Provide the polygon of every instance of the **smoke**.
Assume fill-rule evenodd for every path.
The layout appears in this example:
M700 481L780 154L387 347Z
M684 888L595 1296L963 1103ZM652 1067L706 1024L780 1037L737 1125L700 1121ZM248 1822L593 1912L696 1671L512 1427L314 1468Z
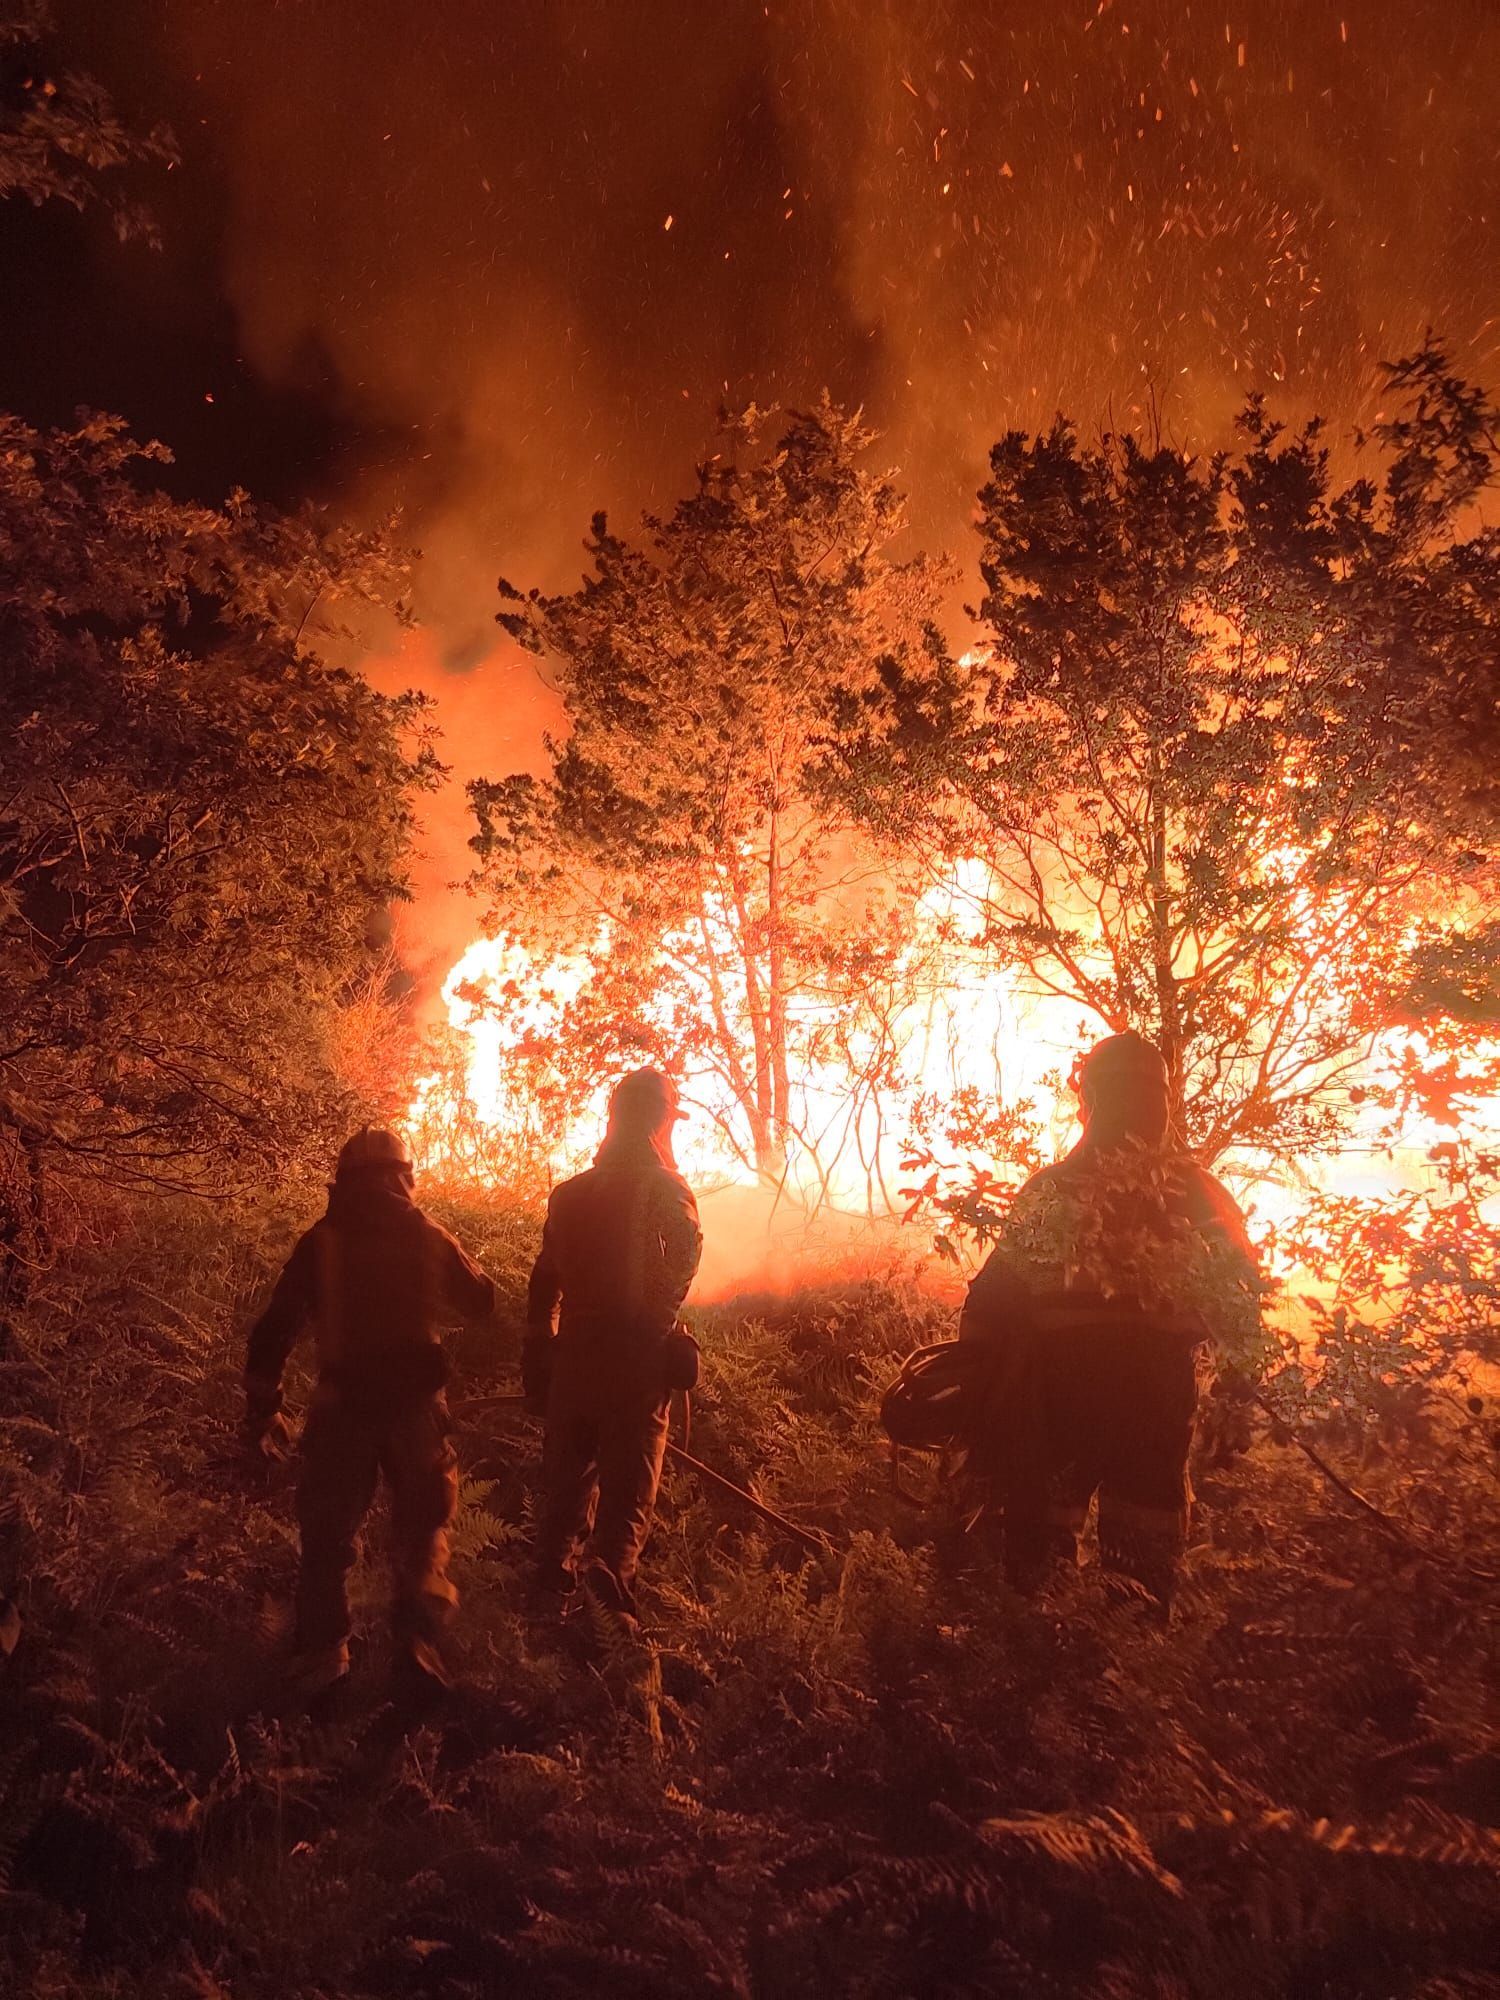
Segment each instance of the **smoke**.
M823 1285L844 1290L873 1280L898 1284L922 1264L920 1282L928 1293L960 1294L963 1285L956 1271L940 1269L913 1248L912 1232L898 1216L849 1212L826 1206L811 1214L799 1203L758 1185L717 1187L698 1195L705 1244L688 1303L699 1307L735 1300L746 1317L754 1315L757 1301L784 1298L800 1288Z
M425 638L372 670L385 686L406 674L439 693L449 758L465 776L533 762L549 706L528 665L496 640L494 578L556 587L576 577L587 518L602 505L626 520L682 491L721 402L797 403L826 387L879 423L912 496L916 535L959 550L988 445L1006 426L1045 424L1060 406L1087 425L1159 420L1176 439L1217 443L1246 390L1264 388L1291 414L1320 409L1345 428L1372 414L1376 364L1437 326L1478 373L1495 360L1500 260L1500 19L1491 0L1241 0L1238 10L1116 0L527 0L335 0L247 9L165 0L169 56L194 98L230 193L222 272L247 361L269 382L322 384L360 450L338 471L349 505L402 508L425 557L417 591ZM452 793L434 820L427 869L435 882L464 872L462 800ZM429 957L447 945L452 910L430 898Z
M464 886L475 861L467 842L474 826L467 810L465 788L471 780L503 772L545 769L544 734L562 721L559 700L535 672L533 660L514 649L499 650L477 671L457 671L445 660L434 628L420 627L405 633L392 649L366 659L362 671L379 690L390 695L412 690L428 696L442 731L439 754L448 774L441 793L424 803L421 829L411 869L412 900L395 911L395 946L421 994L431 999L478 929L477 908Z

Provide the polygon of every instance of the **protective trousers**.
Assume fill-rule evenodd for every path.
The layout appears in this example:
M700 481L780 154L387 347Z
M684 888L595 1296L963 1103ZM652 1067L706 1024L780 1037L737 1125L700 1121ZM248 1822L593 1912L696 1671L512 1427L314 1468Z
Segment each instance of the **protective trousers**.
M667 1438L669 1397L653 1382L608 1369L583 1371L560 1357L549 1395L542 1465L543 1498L537 1552L541 1584L561 1589L571 1584L575 1557L587 1537L590 1563L609 1572L604 1584L617 1609L634 1613L634 1577L652 1519Z
M1051 1558L1077 1559L1078 1541L1095 1497L1101 1564L1135 1579L1163 1604L1169 1603L1186 1534L1191 1496L1188 1467L1197 1397L1197 1379L1191 1347L1173 1336L1123 1338L1092 1332L1072 1339L1059 1335L1049 1344L1041 1384L1049 1475L1039 1488L1007 1495L1005 1541L1007 1568L1014 1582L1028 1588Z
M303 1435L297 1497L302 1554L296 1601L296 1644L304 1650L338 1646L348 1639L350 1623L346 1581L355 1559L358 1535L383 1473L390 1493L393 1584L392 1623L398 1642L435 1638L454 1611L458 1595L447 1574L450 1526L457 1504L456 1458L448 1439L449 1421L445 1397L441 1394L425 1395L392 1412L365 1412L336 1399L314 1404Z

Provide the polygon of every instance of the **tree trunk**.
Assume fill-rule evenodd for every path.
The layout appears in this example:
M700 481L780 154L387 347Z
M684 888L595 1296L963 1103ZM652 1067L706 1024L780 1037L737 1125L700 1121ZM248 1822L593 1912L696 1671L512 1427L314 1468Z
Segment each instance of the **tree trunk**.
M750 1124L757 1172L762 1179L775 1184L780 1181L782 1161L777 1132L773 1079L774 1073L768 1012L752 933L753 928L741 857L737 853L730 859L730 878L754 1058L753 1095L743 1106Z
M1150 882L1154 980L1158 1010L1160 1049L1167 1069L1172 1125L1180 1134L1184 1104L1184 1054L1180 996L1175 969L1171 931L1172 899L1168 873L1168 833L1166 809L1157 783L1153 782L1150 807Z
M768 1031L771 1067L773 1134L779 1160L784 1161L791 1114L789 1090L786 961L782 897L784 864L779 845L778 814L773 807L768 836L767 888L768 902Z

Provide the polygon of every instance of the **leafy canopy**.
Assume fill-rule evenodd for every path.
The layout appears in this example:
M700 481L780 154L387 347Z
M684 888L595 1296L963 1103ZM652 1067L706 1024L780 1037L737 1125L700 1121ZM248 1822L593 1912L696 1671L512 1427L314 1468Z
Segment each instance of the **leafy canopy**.
M1288 435L1252 398L1234 451L1205 458L1131 434L1084 443L1062 419L1046 435L1009 434L995 446L979 509L984 649L958 662L889 663L877 688L843 716L842 796L883 837L921 848L937 868L959 854L980 856L990 872L976 927L1022 992L1067 1002L1085 1033L1136 1026L1166 1054L1185 1136L1206 1160L1245 1146L1283 1158L1325 1144L1346 1125L1358 1076L1383 1030L1410 1015L1416 975L1430 993L1457 980L1477 1011L1471 940L1494 908L1495 879L1474 822L1492 822L1500 543L1475 511L1500 466L1496 409L1429 345L1389 372L1395 414L1378 427L1382 477L1338 484L1319 424Z
M54 19L46 0L10 0L0 8L0 200L17 196L39 206L55 200L80 211L100 204L108 211L120 240L139 236L155 242L157 234L149 213L129 190L130 168L176 164L177 150L171 135L163 126L146 133L133 131L119 116L107 92L92 78L69 70L55 75L46 59Z
M473 787L482 881L505 927L557 920L593 971L566 1021L566 1038L586 1066L632 1051L672 1058L711 1082L706 1101L727 1106L725 1141L768 1174L778 1173L790 1139L813 1143L797 1080L847 1028L844 1005L854 967L882 950L869 908L870 855L849 838L850 819L821 795L818 781L839 701L867 690L882 655L912 665L932 653L941 570L924 559L896 560L889 551L904 522L895 486L863 465L870 434L827 402L774 428L757 410L724 425L718 453L700 469L696 491L664 519L646 518L642 544L626 542L598 515L586 546L592 570L576 590L552 596L502 586L504 627L553 666L566 708L567 736L551 743L552 769L542 781L524 775Z
M42 433L0 416L0 732L7 746L0 809L0 1136L9 1178L50 1174L216 1191L240 1187L322 1139L337 1096L328 1061L329 1006L370 966L384 904L401 893L412 796L435 769L410 703L380 697L355 675L324 663L303 643L311 612L339 599L388 599L402 570L382 538L264 512L237 493L221 509L179 503L153 482L166 452L132 442L116 418L91 418L69 433Z

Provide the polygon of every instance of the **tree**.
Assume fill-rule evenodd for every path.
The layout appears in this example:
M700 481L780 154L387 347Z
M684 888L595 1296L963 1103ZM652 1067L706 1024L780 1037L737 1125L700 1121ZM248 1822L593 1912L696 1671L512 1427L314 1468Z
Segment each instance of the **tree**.
M588 961L591 977L563 1018L563 1041L587 1068L631 1051L674 1059L705 1080L704 1101L720 1115L726 1143L771 1181L781 1176L790 1141L817 1152L813 1116L799 1086L847 1035L849 996L891 943L873 898L868 855L850 840L850 819L819 801L814 782L838 702L868 688L881 655L912 666L933 651L940 571L925 559L895 560L888 551L903 527L902 501L890 480L863 467L871 434L826 401L774 430L757 410L723 427L719 452L700 468L697 490L665 520L646 517L644 546L630 545L596 515L587 548L593 571L574 592L523 595L502 582L502 626L555 667L568 723L544 782L522 776L473 786L481 880L498 923L562 938Z
M385 534L334 530L312 513L278 517L234 492L221 509L180 503L160 488L165 449L132 441L119 418L82 415L73 431L46 431L0 416L0 963L0 1298L45 1244L49 1191L91 1184L230 1193L328 1143L339 1109L371 1088L350 1092L350 1023L387 1022L379 933L387 901L401 894L413 796L437 771L415 702L382 699L357 677L322 662L306 642L337 599L394 602L406 565ZM0 15L0 196L108 207L120 235L155 237L148 217L121 186L126 169L176 158L167 132L131 133L93 79L44 67L50 10L13 4Z
M373 961L383 906L401 892L413 794L435 769L412 703L379 696L356 675L323 663L304 641L314 610L342 598L388 599L403 569L382 537L266 513L236 492L217 510L172 500L152 480L166 452L132 442L117 419L93 418L71 432L39 432L0 416L0 886L0 1129L15 1254L38 1222L37 1192L49 1179L218 1192L242 1188L327 1140L339 1093L328 1060L331 1007Z
M1500 1187L1500 1153L1461 1135L1455 1120L1455 1136L1432 1145L1428 1183L1379 1197L1314 1193L1277 1237L1276 1250L1299 1274L1298 1302L1312 1343L1312 1367L1289 1360L1272 1385L1283 1413L1312 1422L1368 1459L1372 1445L1419 1431L1440 1431L1457 1409L1474 1444L1481 1440L1482 1390L1500 1359L1500 1242L1492 1220ZM1456 1390L1470 1398L1464 1413Z
M959 662L889 663L877 690L845 706L837 783L842 797L885 839L924 847L934 870L973 854L987 867L974 923L996 960L1032 994L1066 1004L1083 1033L1138 1027L1162 1046L1184 1135L1206 1161L1245 1147L1283 1159L1326 1144L1369 1081L1363 1066L1396 1020L1418 964L1428 983L1494 907L1495 881L1472 822L1492 807L1500 541L1474 514L1500 463L1495 406L1452 373L1433 342L1388 372L1398 413L1377 428L1383 476L1338 487L1318 423L1289 436L1251 399L1236 450L1202 460L1156 439L1112 435L1086 446L1061 418L1047 435L1009 434L996 445L979 503L985 648ZM1387 1075L1392 1100L1413 1081Z
M0 200L16 195L38 205L56 200L80 210L99 203L108 209L120 239L156 236L149 214L122 185L120 176L135 165L172 165L177 158L174 140L163 126L145 134L132 131L120 118L103 88L92 78L69 71L53 76L45 61L52 25L51 8L42 0L11 0L0 9Z

